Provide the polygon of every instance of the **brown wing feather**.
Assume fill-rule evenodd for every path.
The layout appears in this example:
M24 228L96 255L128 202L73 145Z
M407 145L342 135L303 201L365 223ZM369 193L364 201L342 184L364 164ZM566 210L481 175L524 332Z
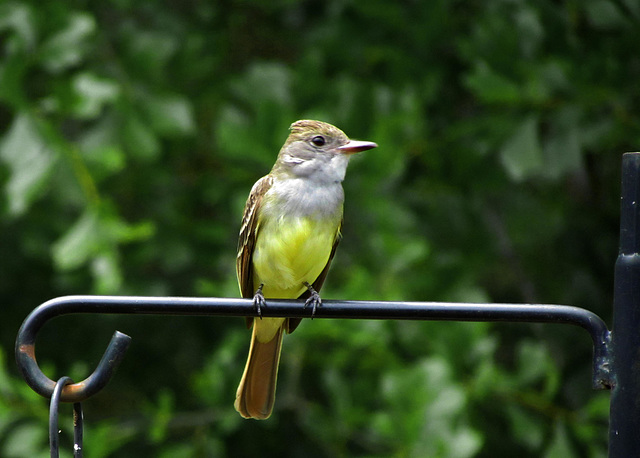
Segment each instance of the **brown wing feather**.
M327 276L331 263L336 251L341 238L342 221L341 220L329 258L326 265L315 281L313 282L312 287L319 293ZM287 333L292 333L299 325L302 319L300 318L289 318L286 327ZM310 291L306 291L299 296L299 299L307 299L310 295Z
M331 263L336 251L341 238L342 221L341 221L337 231L336 235L330 256L325 267L316 280L312 284L313 288L318 292L320 291L327 276Z
M270 175L266 175L255 183L251 191L246 204L239 236L236 266L238 280L242 298L253 298L257 287L253 285L253 270L252 257L256 240L257 230L257 218L263 197L273 183L273 177ZM247 327L251 326L253 318L247 317Z

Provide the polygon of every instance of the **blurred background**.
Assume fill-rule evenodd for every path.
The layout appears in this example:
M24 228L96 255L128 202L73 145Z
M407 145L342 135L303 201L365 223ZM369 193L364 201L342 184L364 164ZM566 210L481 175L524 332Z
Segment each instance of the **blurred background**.
M640 4L632 0L342 1L169 1L149 0L61 1L11 0L0 3L0 455L4 457L47 457L47 401L32 392L20 378L13 359L13 343L20 324L33 308L52 297L70 294L105 294L239 297L235 273L236 244L243 207L253 182L268 172L293 120L308 118L332 122L353 138L378 142L379 148L353 158L347 175L344 237L323 292L324 299L555 303L587 307L610 323L614 264L618 249L620 156L640 146ZM260 456L604 457L606 450L609 393L591 391L591 342L584 330L555 325L327 320L306 321L284 341L275 410L268 422L244 421L232 407L245 361L250 337L241 318L85 316L57 318L38 335L37 356L48 377L84 379L94 368L115 328L134 337L131 348L111 384L84 404L86 457L163 457ZM71 407L62 406L63 456L71 456Z

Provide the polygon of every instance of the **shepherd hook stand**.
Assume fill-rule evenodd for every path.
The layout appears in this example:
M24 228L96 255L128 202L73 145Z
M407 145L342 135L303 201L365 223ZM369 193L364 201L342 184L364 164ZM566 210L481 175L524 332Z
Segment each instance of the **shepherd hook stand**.
M602 319L595 314L582 308L564 305L518 304L488 304L425 302L343 301L326 300L316 312L315 318L342 318L388 320L474 321L478 322L497 321L569 324L584 328L591 336L593 347L592 388L597 389L612 389L609 456L613 458L640 456L640 370L640 210L640 153L628 153L623 156L620 249L615 271L614 326L611 333ZM82 416L80 402L94 395L106 386L123 357L132 338L116 330L96 370L83 381L74 384L66 377L56 383L42 372L36 362L35 345L37 333L47 321L59 315L83 313L224 316L257 316L251 299L105 296L66 296L49 300L32 311L22 324L17 337L15 351L17 363L26 382L36 392L52 401L51 430L54 417L57 426L57 405L58 401L74 403L76 444L75 457L82 457ZM268 299L263 316L299 318L311 318L311 309L305 307L302 301ZM50 438L52 456L57 456L57 439Z

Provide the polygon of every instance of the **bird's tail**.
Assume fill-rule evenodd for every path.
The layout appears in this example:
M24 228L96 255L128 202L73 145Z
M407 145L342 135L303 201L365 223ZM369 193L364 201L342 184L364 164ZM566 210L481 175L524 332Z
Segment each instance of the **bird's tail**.
M234 405L236 410L245 418L266 419L271 415L274 404L278 369L283 333L283 326L279 328L273 339L265 343L257 340L257 323L254 323L252 337L249 354L243 375L238 388Z

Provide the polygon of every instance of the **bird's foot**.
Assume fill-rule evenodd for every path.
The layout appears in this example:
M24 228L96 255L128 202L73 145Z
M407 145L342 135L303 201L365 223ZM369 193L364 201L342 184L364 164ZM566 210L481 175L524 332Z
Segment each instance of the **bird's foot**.
M304 307L311 306L312 310L311 318L315 317L316 309L322 305L322 301L320 296L318 292L307 282L303 283L307 288L311 296L305 301Z
M262 318L262 307L266 306L266 301L264 296L262 292L263 286L261 283L255 294L253 298L253 306L261 320Z

